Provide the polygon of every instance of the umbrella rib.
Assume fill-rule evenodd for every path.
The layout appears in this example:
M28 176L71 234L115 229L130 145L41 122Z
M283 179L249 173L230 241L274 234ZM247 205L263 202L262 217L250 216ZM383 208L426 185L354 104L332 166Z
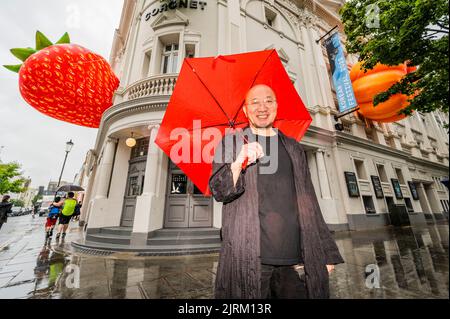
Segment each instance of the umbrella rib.
M253 87L254 84L260 72L263 68L267 62L268 60L274 52L275 50L273 49L271 53L268 56L261 67L258 71L254 78L252 83L250 87L250 88ZM240 105L235 114L233 117L232 121L234 122L236 119L239 113L239 112L243 105L245 101L245 96L244 99L240 104Z
M193 72L197 77L202 84L203 85L214 100L221 110L226 117L230 125L232 124L230 118L220 104L212 93L207 86L200 77L197 73L196 71L189 62L190 61L186 60L185 61L190 68L191 68Z

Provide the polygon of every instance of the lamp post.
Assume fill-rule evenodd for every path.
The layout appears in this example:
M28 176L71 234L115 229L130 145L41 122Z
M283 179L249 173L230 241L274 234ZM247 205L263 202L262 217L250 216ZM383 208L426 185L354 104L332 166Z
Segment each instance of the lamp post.
M66 147L65 152L66 152L63 164L59 178L57 186L57 190L59 188L61 180L65 165L68 154L71 150L74 144L71 139L70 141L66 142Z

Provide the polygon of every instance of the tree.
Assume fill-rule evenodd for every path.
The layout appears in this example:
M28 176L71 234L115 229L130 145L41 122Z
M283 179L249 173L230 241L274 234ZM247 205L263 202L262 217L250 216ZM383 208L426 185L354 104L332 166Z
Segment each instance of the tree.
M20 193L25 191L24 185L25 179L20 171L20 165L17 163L0 163L0 194L5 194L9 192L16 193Z
M38 195L38 194L34 196L32 200L32 205L35 206L37 201L41 200L43 197L42 195Z
M24 201L22 200L16 199L12 199L10 202L14 205L12 206L19 207L24 207L25 205Z
M407 62L408 66L418 66L417 70L408 74L398 83L393 85L385 92L378 94L374 99L374 105L387 100L392 95L398 93L409 95L419 93L410 101L410 105L400 112L410 116L413 109L424 113L439 110L448 114L449 94L449 59L449 44L448 39L449 29L448 0L348 0L340 12L344 25L344 30L347 36L346 46L348 53L353 53L359 55L359 61L363 61L362 66L366 69L371 69L378 63L390 65L396 65Z

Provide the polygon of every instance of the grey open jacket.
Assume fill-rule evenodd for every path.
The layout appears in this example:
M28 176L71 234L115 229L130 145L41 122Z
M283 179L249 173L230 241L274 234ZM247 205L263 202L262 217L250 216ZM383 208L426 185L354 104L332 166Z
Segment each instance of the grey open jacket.
M258 207L257 178L257 164L250 165L240 175L234 187L230 165L235 159L239 151L234 146L231 151L224 145L231 143L236 146L236 139L243 139L239 134L233 133L225 136L219 145L221 152L216 152L213 163L212 174L209 181L209 186L214 197L218 202L223 202L222 217L222 234L223 240L219 258L215 286L215 298L240 298L245 299L261 298L260 275L260 227ZM278 130L283 144L292 161L297 200L301 238L301 255L304 262L308 298L329 298L329 281L326 264L338 264L344 262L333 238L323 218L314 189L307 164L306 155L302 145L294 139L288 137Z

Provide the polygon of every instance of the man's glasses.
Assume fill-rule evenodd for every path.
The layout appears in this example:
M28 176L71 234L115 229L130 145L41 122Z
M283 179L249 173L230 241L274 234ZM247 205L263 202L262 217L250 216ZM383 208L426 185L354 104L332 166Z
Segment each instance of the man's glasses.
M268 107L272 107L276 104L276 100L272 98L265 98L265 99L261 101L254 99L256 100L249 101L251 102L246 104L252 108L257 108L258 106L262 106L263 104Z

